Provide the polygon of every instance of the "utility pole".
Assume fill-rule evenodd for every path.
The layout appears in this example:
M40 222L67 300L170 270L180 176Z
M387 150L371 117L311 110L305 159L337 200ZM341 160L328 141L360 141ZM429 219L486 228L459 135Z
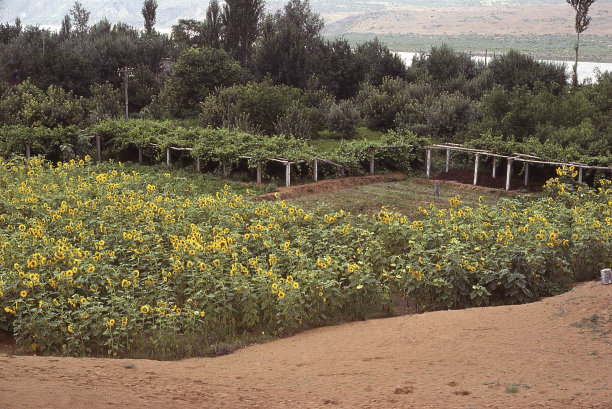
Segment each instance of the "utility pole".
M134 68L125 66L124 68L120 68L117 70L119 77L123 77L124 81L125 99L126 121L130 120L129 119L128 102L128 78L134 76Z

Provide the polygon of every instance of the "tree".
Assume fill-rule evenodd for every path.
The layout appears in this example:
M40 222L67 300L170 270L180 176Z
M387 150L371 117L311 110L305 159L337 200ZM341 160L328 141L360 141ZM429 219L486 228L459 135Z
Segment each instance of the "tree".
M165 84L160 97L168 107L170 112L175 115L183 116L191 114L197 106L217 87L229 86L243 81L246 75L244 71L236 61L224 51L206 47L195 49L188 49L182 52L178 60L172 67L172 76Z
M224 48L229 52L240 62L243 67L247 67L252 51L253 45L259 33L259 26L264 10L264 0L226 0L221 15L221 20L224 28L223 37Z
M154 26L156 21L156 10L158 5L156 0L145 0L141 11L144 18L144 24L145 30L147 35L151 35Z
M575 87L578 85L577 69L578 61L579 44L580 34L587 29L591 19L588 15L589 8L596 0L566 0L576 12L575 21L575 30L577 34L577 40L575 46L575 62L573 72L572 82Z
M70 17L67 13L61 23L61 28L59 34L61 38L66 39L70 37L71 29L72 29L72 25Z
M392 53L387 46L381 43L377 38L358 45L354 54L360 62L365 76L365 80L375 85L381 85L384 77L397 77L406 78L406 67L400 56Z
M211 0L208 8L206 13L205 34L206 44L210 47L216 48L220 48L221 26L221 18L220 13L221 11L217 0Z
M312 12L308 1L290 0L285 6L283 10L279 10L275 15L267 15L263 25L263 34L258 47L256 59L256 68L262 78L269 74L275 83L281 83L303 88L310 75L321 71L321 63L320 58L324 48L324 44L320 32L323 27L323 22L317 14Z
M526 85L529 89L533 89L536 83L540 82L550 85L555 84L561 87L567 83L566 69L564 65L558 65L554 63L542 62L536 60L531 56L519 52L515 50L509 50L507 53L499 55L493 58L489 64L488 67L493 82L501 85L508 91L512 90L515 86Z
M181 50L187 48L197 48L206 45L206 35L205 37L206 30L205 23L203 23L194 19L179 19L178 23L172 26L172 38Z
M419 69L423 69L429 73L434 81L440 85L461 76L468 80L475 77L478 72L476 64L466 53L456 51L444 43L440 46L432 46L428 55L422 54L414 57L413 64L414 68Z
M74 23L76 32L79 34L83 34L87 32L90 12L86 10L83 6L81 2L75 1L73 7L70 11L70 15Z

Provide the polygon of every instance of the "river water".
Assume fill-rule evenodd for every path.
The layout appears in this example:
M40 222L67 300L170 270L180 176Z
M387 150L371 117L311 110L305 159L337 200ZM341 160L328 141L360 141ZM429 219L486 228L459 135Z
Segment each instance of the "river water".
M612 63L590 62L585 62L579 61L578 66L578 79L581 84L586 79L590 79L591 81L596 82L596 77L595 73L598 68L602 73L606 71L612 71ZM573 71L573 61L539 60L546 62L551 62L560 65L565 64L568 74L568 78L571 82L571 78ZM413 57L419 53L411 52L396 52L396 54L400 56L409 67L412 63ZM484 56L473 56L472 59L476 61L484 61Z

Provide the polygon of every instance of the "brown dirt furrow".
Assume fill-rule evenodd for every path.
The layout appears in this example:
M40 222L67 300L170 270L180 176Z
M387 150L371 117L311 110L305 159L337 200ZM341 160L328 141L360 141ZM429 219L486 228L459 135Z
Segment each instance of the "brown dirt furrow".
M401 173L390 173L388 174L377 174L373 175L349 177L324 180L320 180L319 182L278 188L278 192L259 195L254 198L256 200L276 200L277 196L281 199L289 199L301 196L335 191L356 186L402 180L405 179L405 175Z

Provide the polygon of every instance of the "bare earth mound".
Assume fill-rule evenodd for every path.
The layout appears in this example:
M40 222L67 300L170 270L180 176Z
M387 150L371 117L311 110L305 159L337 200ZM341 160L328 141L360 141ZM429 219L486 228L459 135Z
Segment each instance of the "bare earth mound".
M612 287L590 281L563 295L527 305L444 311L361 322L312 330L292 337L250 347L222 357L191 359L178 362L14 356L0 355L0 406L4 408L104 408L108 407L167 408L426 408L612 408Z

